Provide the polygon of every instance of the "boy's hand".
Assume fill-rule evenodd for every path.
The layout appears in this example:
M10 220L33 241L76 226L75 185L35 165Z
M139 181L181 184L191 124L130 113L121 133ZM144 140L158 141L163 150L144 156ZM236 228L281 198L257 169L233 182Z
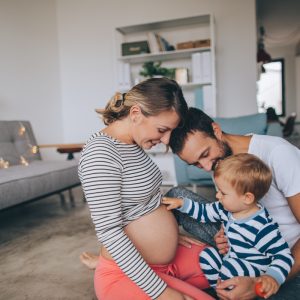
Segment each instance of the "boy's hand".
M260 285L259 292L265 296L262 297L266 299L268 298L272 295L277 293L278 289L279 289L279 285L276 280L272 277L268 275L262 275L257 279L257 283L255 283Z
M222 225L219 231L215 234L214 238L215 242L220 254L226 255L229 250L229 247L227 237L226 237L223 225Z
M170 210L182 207L183 203L183 199L179 198L163 197L162 199L162 203L166 205L167 206L167 210Z

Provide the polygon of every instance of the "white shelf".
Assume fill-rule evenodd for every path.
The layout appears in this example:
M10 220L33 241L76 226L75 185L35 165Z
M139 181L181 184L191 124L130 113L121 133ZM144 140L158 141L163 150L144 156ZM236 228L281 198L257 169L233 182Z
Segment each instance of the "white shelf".
M197 83L189 82L185 84L181 84L180 86L184 89L195 88L209 85L213 85L212 84L211 82L207 82Z
M150 23L142 24L127 26L116 28L116 30L125 35L139 32L144 31L144 32L149 31L155 31L165 29L175 28L181 26L187 26L203 24L209 24L211 16L208 14L204 15L198 16L193 16L184 18L174 19L161 21Z
M202 105L210 110L210 115L214 117L216 113L216 98L215 53L214 18L210 13L198 16L192 16L179 19L161 20L156 22L119 27L114 30L115 38L114 52L115 58L116 91L125 91L135 83L144 79L139 74L145 62L154 61L162 61L162 67L171 68L182 68L188 70L188 78L189 82L185 84L181 84L184 96L190 106L198 106ZM147 40L149 44L149 32L159 35L165 39L169 44L175 46L184 42L204 40L210 39L210 47L202 47L179 50L150 53L146 53L135 55L122 56L122 43L130 43ZM163 175L163 185L176 185L176 178L173 153L170 148L167 153L164 145L160 144L152 149L146 151L153 160L159 167ZM209 61L209 64L199 66L210 66L204 77L203 67L201 75L197 77L195 73L199 64L195 64L195 57L198 57L198 52L201 57L200 61L205 62ZM152 50L157 51L156 47L152 47ZM204 60L208 55L210 59ZM203 82L192 82L198 80Z
M203 47L199 48L193 48L181 50L168 51L156 53L142 54L135 55L121 56L117 59L123 62L134 63L143 63L149 61L157 60L164 61L171 60L175 59L188 58L190 57L192 53L208 51L212 50L211 49L210 47Z

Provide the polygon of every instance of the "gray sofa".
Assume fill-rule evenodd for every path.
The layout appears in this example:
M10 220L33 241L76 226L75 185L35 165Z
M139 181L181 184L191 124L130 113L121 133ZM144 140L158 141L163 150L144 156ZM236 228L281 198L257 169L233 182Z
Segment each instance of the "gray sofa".
M81 184L80 183L77 172L77 162L74 160L58 161L46 161L42 160L40 153L32 154L32 146L37 145L30 123L27 121L0 121L0 160L9 162L9 168L0 168L0 209L3 209L32 200L34 200L70 189ZM29 164L27 166L20 164L20 158L22 155Z

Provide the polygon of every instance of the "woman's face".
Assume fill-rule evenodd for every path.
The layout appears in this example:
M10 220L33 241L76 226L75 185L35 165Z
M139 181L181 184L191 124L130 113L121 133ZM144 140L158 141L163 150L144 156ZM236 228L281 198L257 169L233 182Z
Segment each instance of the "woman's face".
M162 142L163 144L167 145L169 142L171 131L178 126L180 119L178 115L174 109L162 112L155 116L145 117L141 112L133 123L134 124L132 134L134 140L141 148L145 149L149 149L158 144Z

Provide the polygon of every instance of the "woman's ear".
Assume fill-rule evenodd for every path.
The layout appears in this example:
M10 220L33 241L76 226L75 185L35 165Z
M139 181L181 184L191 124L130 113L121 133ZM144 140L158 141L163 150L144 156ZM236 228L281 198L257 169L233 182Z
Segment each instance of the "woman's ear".
M129 115L132 122L135 123L139 123L141 119L142 115L142 113L141 108L137 105L133 105L130 109Z
M222 130L219 124L215 122L214 123L213 121L212 126L214 133L215 137L219 140L221 140L222 136Z
M244 202L246 205L250 205L254 203L255 201L255 197L253 193L249 192L248 192L244 194Z

